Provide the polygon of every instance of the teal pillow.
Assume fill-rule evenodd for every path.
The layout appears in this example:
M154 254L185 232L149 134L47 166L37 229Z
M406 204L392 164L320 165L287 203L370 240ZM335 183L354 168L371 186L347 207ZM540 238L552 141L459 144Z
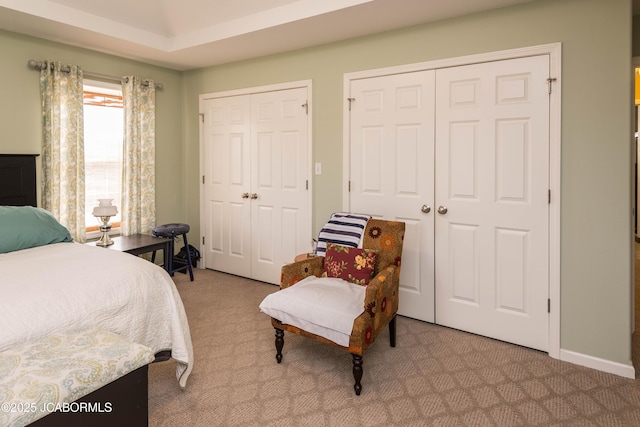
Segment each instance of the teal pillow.
M5 253L55 243L73 241L69 231L63 226L46 210L29 206L0 206L0 253Z

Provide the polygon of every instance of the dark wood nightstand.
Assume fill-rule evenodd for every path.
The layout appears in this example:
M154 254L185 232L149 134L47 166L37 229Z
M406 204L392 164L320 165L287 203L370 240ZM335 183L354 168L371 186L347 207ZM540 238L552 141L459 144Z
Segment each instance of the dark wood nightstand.
M170 245L170 239L143 234L136 234L129 236L121 236L112 238L113 244L102 248L122 251L134 255L138 255L159 250L163 250L163 266L168 272L169 264L169 258L172 254L169 253ZM98 247L95 242L90 242L86 244Z

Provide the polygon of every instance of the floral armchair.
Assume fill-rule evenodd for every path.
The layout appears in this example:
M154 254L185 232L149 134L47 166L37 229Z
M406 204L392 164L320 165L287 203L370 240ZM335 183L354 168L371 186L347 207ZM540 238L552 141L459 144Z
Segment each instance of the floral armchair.
M362 389L361 380L363 372L362 363L362 355L372 344L385 327L389 325L391 347L395 347L396 333L396 315L398 308L398 294L401 258L405 227L405 223L401 222L376 219L370 219L364 231L362 247L366 249L376 251L376 256L371 279L366 287L361 307L362 311L355 319L347 345L343 346L327 338L286 323L271 317L271 321L275 331L276 360L279 364L282 360L282 351L284 343L284 331L292 332L339 348L352 354L353 362L354 387L356 395L360 395ZM296 284L308 276L321 277L326 270L324 266L326 259L330 259L328 252L326 257L314 257L283 266L281 273L281 291Z

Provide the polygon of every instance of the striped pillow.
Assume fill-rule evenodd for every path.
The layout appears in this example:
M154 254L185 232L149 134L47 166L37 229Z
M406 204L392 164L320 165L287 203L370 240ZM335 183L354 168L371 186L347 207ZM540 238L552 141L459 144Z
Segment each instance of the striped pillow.
M333 213L326 225L321 230L318 236L318 243L316 251L316 255L321 256L325 256L326 252L326 247L328 242L344 246L356 248L360 246L366 225L371 216L367 215L345 213L345 212Z

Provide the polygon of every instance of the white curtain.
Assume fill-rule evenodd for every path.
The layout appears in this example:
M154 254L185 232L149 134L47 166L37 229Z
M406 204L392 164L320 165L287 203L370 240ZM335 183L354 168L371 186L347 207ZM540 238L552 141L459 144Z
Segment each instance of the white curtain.
M75 241L84 242L86 237L84 208L85 198L84 173L83 89L83 78L81 68L75 65L63 66L58 62L46 61L41 69L40 78L43 132L42 147L42 207L52 213L69 231Z
M123 183L121 215L121 231L124 236L139 233L150 234L156 220L155 193L155 86L153 81L130 76L125 78L122 86L124 109L124 128Z

